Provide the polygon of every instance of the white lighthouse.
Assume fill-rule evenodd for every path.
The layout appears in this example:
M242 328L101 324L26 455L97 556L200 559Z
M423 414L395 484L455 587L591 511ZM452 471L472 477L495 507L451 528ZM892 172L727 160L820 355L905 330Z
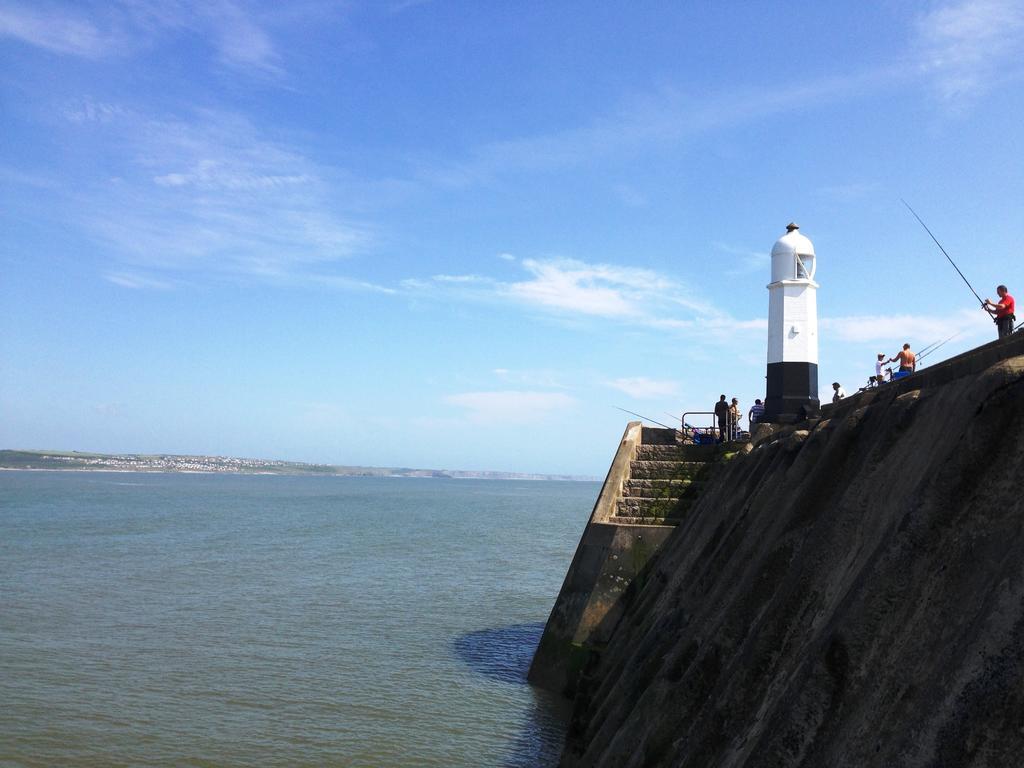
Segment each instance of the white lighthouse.
M818 398L818 334L816 304L816 292L818 285L814 280L816 261L813 245L809 239L800 233L798 225L790 223L785 234L775 244L771 253L772 281L767 287L769 291L768 345L767 358L767 386L764 421L786 421L793 417L804 416L818 412L820 405Z

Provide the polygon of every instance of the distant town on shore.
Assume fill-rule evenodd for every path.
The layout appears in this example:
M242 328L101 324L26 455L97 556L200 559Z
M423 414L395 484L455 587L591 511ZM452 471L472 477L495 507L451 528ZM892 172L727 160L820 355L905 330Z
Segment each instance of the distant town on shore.
M406 477L462 479L592 481L601 479L591 476L485 471L348 466L246 458L194 455L182 455L106 454L70 451L0 450L0 469L147 472L260 474L353 477Z

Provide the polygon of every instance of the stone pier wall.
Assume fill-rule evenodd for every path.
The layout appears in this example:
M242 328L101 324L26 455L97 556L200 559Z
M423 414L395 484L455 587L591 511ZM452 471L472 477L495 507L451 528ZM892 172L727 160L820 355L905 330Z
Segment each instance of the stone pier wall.
M625 525L612 522L630 464L642 439L641 422L631 422L626 429L553 608L529 672L529 680L538 686L572 696L580 672L606 643L621 613L624 594L629 586L642 577L647 565L674 529L660 525Z

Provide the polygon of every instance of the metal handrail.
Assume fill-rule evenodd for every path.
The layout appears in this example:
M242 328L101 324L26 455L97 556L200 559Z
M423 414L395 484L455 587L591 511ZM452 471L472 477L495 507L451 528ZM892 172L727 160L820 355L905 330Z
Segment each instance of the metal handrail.
M684 412L681 417L681 431L685 438L687 434L688 428L694 430L694 435L690 437L695 438L697 430L703 431L712 436L716 436L715 417L714 412L695 411L697 412ZM710 416L710 426L706 427L696 427L688 423L687 417L693 415L705 415Z
M711 417L711 424L707 427L697 427L689 426L695 429L706 429L710 430L712 434L716 434L718 430L717 420L714 411L709 412L683 412L681 419L681 426L684 433L688 425L686 418L690 415L707 415ZM727 427L729 431L728 439L732 439L733 434L739 431L739 420L734 423L730 415L727 421Z
M709 412L683 412L681 419L681 424L684 429L687 423L686 417L689 415L708 415L712 417L711 424L711 428L715 428L714 412L713 411Z

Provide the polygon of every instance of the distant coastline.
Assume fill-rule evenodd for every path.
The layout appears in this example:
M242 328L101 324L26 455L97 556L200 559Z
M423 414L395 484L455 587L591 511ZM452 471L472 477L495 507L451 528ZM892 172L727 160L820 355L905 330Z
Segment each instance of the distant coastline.
M602 478L590 476L510 472L351 466L216 456L159 454L105 454L70 451L0 450L0 470L177 473L363 477L427 478L506 480L567 481L597 481Z

